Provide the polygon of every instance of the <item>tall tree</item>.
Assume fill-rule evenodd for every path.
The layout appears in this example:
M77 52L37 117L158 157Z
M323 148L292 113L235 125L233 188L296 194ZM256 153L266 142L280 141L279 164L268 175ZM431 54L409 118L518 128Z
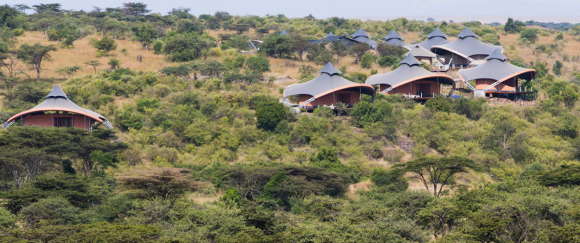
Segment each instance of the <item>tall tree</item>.
M149 12L151 11L147 9L147 5L143 3L137 2L129 2L123 4L123 12L127 15L136 17L139 16L143 16Z
M153 26L149 24L142 24L138 26L133 28L132 27L133 34L134 32L135 39L141 43L143 47L147 49L152 42L156 39L162 36L161 31L158 30Z
M25 44L21 45L17 52L17 58L31 65L36 73L36 80L40 79L40 75L42 68L41 66L43 61L50 59L50 52L55 51L57 48L52 45L45 46L37 43L32 45Z
M443 193L445 188L449 187L451 185L455 184L454 177L457 174L467 172L468 169L476 169L476 166L474 162L466 158L453 156L455 157L434 158L436 157L426 157L405 163L396 165L395 168L400 169L405 172L409 172L415 175L416 178L419 179L424 186L426 190L432 192L435 197L440 197Z

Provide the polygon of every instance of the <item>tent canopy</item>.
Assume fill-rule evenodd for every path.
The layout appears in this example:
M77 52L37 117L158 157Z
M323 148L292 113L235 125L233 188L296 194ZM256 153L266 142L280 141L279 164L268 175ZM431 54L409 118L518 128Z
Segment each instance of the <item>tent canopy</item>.
M366 82L367 84L374 85L387 85L394 89L398 87L411 82L420 80L425 79L438 79L441 83L453 84L454 82L452 78L444 74L431 72L423 68L420 63L410 52L400 63L399 67L391 72L387 73L372 75Z
M493 80L502 82L518 76L520 76L528 80L532 80L535 74L535 69L529 69L516 66L508 62L506 57L502 54L500 49L496 49L491 55L487 57L486 62L476 67L460 70L459 74L464 81L477 80L487 79L488 80Z
M418 43L420 45L425 48L425 49L430 50L432 46L436 45L440 45L444 44L448 42L447 37L439 28L437 28L431 32L427 37L428 38Z
M19 113L9 118L6 122L11 122L22 116L32 113L46 111L62 111L74 113L86 116L104 124L106 127L111 128L110 124L107 119L103 116L93 111L83 108L72 102L64 92L59 86L55 85L49 93L41 103L30 109Z
M407 47L408 48L410 49L409 53L415 57L420 57L435 58L436 56L437 55L422 46L418 44L414 44Z
M471 61L471 57L475 56L482 55L486 56L491 54L494 50L502 47L482 42L478 39L477 35L470 30L466 28L458 35L458 39L454 41L443 44L435 45L431 46L431 51L435 53L450 52L460 56L470 61Z
M382 39L388 44L398 46L403 46L405 45L404 40L399 34L399 33L393 30L392 30Z
M283 94L284 98L297 95L308 95L317 98L333 92L350 88L360 88L361 92L367 94L374 94L374 90L371 86L366 84L353 82L346 79L341 76L341 72L330 63L328 63L320 70L320 75L316 78L307 82L290 85L285 89Z

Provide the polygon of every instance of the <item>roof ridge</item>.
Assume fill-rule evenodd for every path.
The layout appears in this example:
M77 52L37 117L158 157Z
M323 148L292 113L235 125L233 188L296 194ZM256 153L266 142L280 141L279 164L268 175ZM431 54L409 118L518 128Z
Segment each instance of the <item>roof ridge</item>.
M321 69L320 73L322 74L326 74L330 76L339 75L343 74L342 73L340 70L336 69L332 63L331 62L327 62L323 68Z
M52 89L45 97L45 99L50 99L48 98L54 99L59 98L63 98L68 100L68 97L64 91L63 91L59 85L53 85Z

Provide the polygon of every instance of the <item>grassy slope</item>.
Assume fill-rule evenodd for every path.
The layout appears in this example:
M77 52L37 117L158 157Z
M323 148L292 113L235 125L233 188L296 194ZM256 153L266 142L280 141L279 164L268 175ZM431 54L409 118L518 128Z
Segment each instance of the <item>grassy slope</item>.
M99 37L95 35L91 35L76 41L73 48L60 48L56 51L51 53L51 60L43 62L43 70L41 74L43 78L63 78L63 74L56 72L61 68L68 66L80 66L81 70L74 75L81 76L94 73L92 67L85 65L86 61L97 60L102 64L96 70L102 70L107 68L109 59L116 58L121 62L121 66L140 71L156 71L171 64L166 61L164 56L155 54L151 51L143 49L139 43L129 40L117 40L117 49L108 56L104 57L97 57L97 50L90 45L90 40ZM18 46L25 43L30 44L36 43L60 45L58 42L48 41L45 34L38 32L28 32L18 38ZM18 69L23 70L32 77L34 77L33 71L26 65L19 63ZM143 56L143 62L137 62L137 55ZM126 49L126 54L121 51Z
M157 71L162 68L174 64L169 62L162 55L155 55L152 51L143 49L139 43L129 40L117 40L118 48L108 57L97 57L97 52L90 44L90 40L98 36L89 36L75 42L75 47L68 49L60 48L52 54L52 59L44 63L42 77L47 78L63 79L63 75L56 71L63 67L77 65L83 67L80 71L72 76L84 76L92 73L92 67L83 64L91 60L98 60L102 65L97 69L102 70L108 67L107 63L110 58L116 58L120 60L123 67L141 71ZM507 55L512 58L519 57L528 63L540 61L549 63L549 68L557 60L562 61L565 67L563 73L567 76L580 69L580 62L575 62L571 60L567 62L563 61L563 55L580 57L580 41L566 34L561 52L555 53L551 56L534 54L534 47L539 44L548 44L554 41L555 34L548 36L541 36L536 45L526 46L519 41L519 35L510 34L500 36L500 41L506 50ZM271 71L267 75L277 80L269 87L273 95L278 95L282 88L296 81L299 77L299 66L304 65L310 65L317 69L319 65L306 61L302 62L293 60L271 58ZM28 32L18 38L19 45L25 43L59 44L47 40L45 34L38 32ZM338 67L347 67L347 72L359 72L370 74L370 70L363 69L358 65L353 65L353 57L347 57L339 60ZM476 184L491 180L488 178L479 178L483 175L467 175L459 180L464 184ZM419 33L401 33L407 42L415 42L421 39ZM191 195L192 200L211 201L215 200L215 195ZM34 76L32 70L26 65L20 63L17 69L24 70L27 75ZM361 189L354 185L350 190L353 195L355 191L366 190L369 185L360 185ZM413 181L410 190L424 190L421 184ZM372 68L384 73L390 69L376 65ZM389 166L377 161L368 161L375 166ZM145 60L141 63L136 61L137 55L142 55ZM213 32L209 34L216 36L222 32ZM117 102L131 102L130 99ZM127 49L126 54L120 51ZM121 168L117 171L122 171L127 168ZM118 134L123 138L123 134Z
M117 40L118 48L107 57L97 57L96 49L90 45L90 40L98 37L92 35L76 41L73 48L60 48L51 55L52 59L43 63L42 77L47 78L55 78L59 79L67 78L56 71L64 67L77 65L83 68L73 76L82 76L93 73L92 68L84 63L93 60L98 60L102 65L97 69L101 70L107 68L108 59L115 58L119 59L123 67L141 71L156 71L171 64L161 55L156 55L152 51L143 49L138 42L127 40ZM580 40L565 34L565 39L559 42L562 46L561 50L550 55L537 53L534 50L537 45L554 43L555 34L540 37L535 45L528 45L520 42L518 34L500 35L500 41L509 58L520 58L527 62L547 62L550 68L555 61L559 60L564 63L564 76L571 77L572 73L580 71L580 61L574 61L574 57L580 58ZM286 78L297 79L299 67L304 64L318 67L318 65L307 61L303 62L283 59L271 59L272 70L268 75L277 78ZM59 44L47 40L46 35L40 32L28 32L18 38L18 44L28 43ZM361 69L359 65L352 65L353 59L348 57L339 60L338 67L347 67L347 72L360 72L369 74L370 70ZM420 41L422 36L415 32L401 33L408 43ZM17 69L21 70L31 77L35 76L29 66L19 62ZM384 73L390 69L376 65L372 68ZM225 31L214 31L209 34L216 37ZM143 56L143 62L137 62L137 55ZM564 56L569 56L569 61L564 61ZM451 36L451 40L456 39ZM126 53L121 52L125 49Z

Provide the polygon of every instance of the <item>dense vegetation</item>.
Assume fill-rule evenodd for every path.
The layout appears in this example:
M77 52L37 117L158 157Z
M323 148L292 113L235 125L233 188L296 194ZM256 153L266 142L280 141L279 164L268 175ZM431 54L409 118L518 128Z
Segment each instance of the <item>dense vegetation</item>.
M539 97L534 106L493 105L482 99L437 97L422 105L398 96L366 97L358 104L337 114L324 107L307 114L295 114L278 102L279 91L268 73L275 68L271 57L318 63L350 57L364 69L395 64L403 53L395 48L381 46L376 54L364 47L312 46L305 41L331 31L342 35L361 27L378 34L391 29L427 33L438 24L451 36L467 25L484 38L492 39L501 31L521 33L524 44L534 41L529 28L513 22L497 28L479 23L430 23L402 19L364 22L335 18L320 20L309 17L288 20L285 16L241 17L219 12L213 15L192 16L187 9L176 9L167 15L150 14L143 3L127 3L123 7L85 12L62 10L58 4L33 5L34 14L24 15L25 6L0 6L0 46L2 105L0 121L39 102L54 81L60 83L71 99L108 117L115 126L111 131L100 127L91 133L74 129L53 129L15 126L0 131L0 241L11 242L579 242L580 120L578 74L558 72L535 62L539 74L533 85ZM91 63L95 74L62 80L42 79L42 64L55 48L74 48L75 40L92 32L103 36L92 42L99 55L108 55L119 39L134 39L144 48L166 56L175 65L147 72L130 70L112 56L107 69L96 71L100 63ZM52 46L16 45L15 38L27 31L42 31L56 43ZM25 78L12 71L11 60L22 59L36 70L37 77ZM242 54L254 33L265 38L259 53ZM301 80L316 75L309 63L300 68ZM348 78L363 81L369 73L345 72ZM209 35L213 30L232 31L239 34ZM578 24L565 34L579 36ZM552 34L549 30L531 30L536 34ZM290 35L280 35L280 30L290 30ZM530 60L521 60L523 65L531 65Z

